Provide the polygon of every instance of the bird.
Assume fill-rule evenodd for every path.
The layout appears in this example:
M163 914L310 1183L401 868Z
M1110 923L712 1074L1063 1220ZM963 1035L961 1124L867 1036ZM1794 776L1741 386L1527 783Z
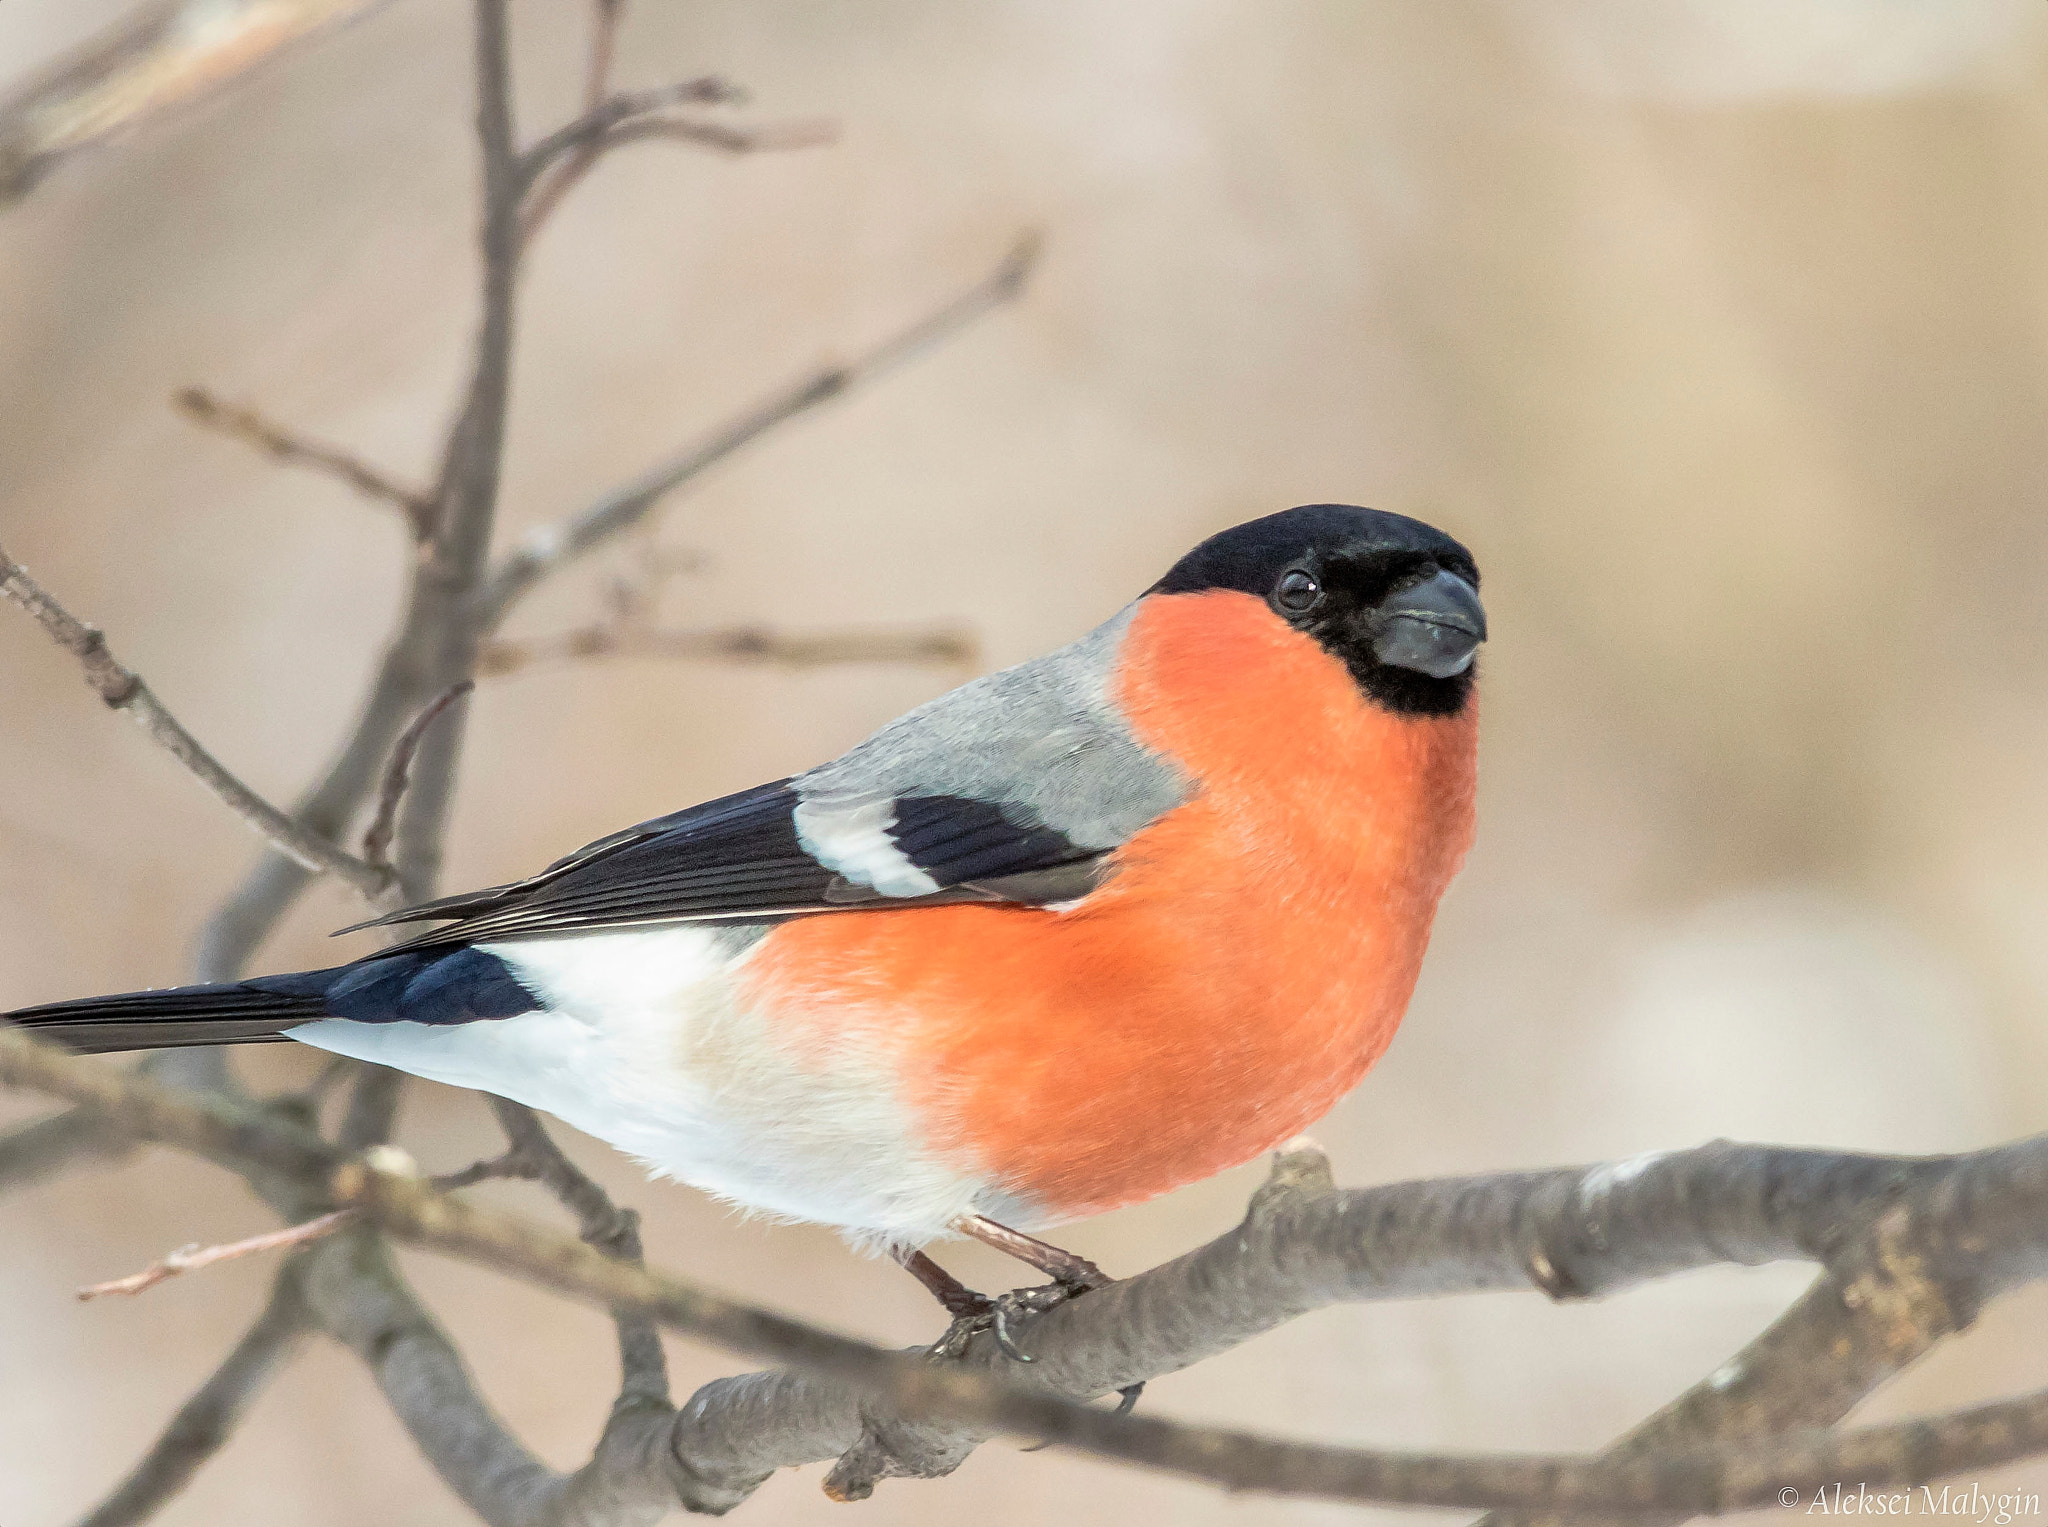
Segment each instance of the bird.
M943 1271L924 1248L966 1235L1038 1267L1061 1298L1108 1282L1098 1267L1032 1233L1151 1198L1253 1159L1303 1131L1355 1085L1386 1049L1411 999L1438 904L1475 838L1476 650L1488 635L1475 560L1461 543L1418 519L1354 506L1313 503L1248 521L1201 541L1143 594L1070 645L943 693L816 768L602 836L524 880L422 903L359 926L413 929L404 941L332 968L51 1003L4 1016L80 1053L287 1040L527 1104L613 1145L649 1168L762 1216L833 1226L857 1246L894 1255L958 1318L986 1316L990 1303Z

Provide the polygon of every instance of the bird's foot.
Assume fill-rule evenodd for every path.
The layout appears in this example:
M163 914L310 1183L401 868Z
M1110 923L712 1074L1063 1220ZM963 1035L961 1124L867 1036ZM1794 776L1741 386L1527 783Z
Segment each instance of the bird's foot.
M992 1333L999 1348L1014 1361L1030 1363L1034 1358L1018 1346L1013 1332L1031 1319L1090 1291L1093 1285L1056 1281L1047 1285L1011 1290L992 1298L986 1326Z
M947 1330L926 1352L935 1361L963 1358L975 1337L987 1331L1005 1356L1024 1364L1035 1360L1017 1343L1015 1331L1034 1317L1113 1281L1090 1261L997 1226L1005 1238L1003 1249L1012 1251L1016 1242L1026 1243L1032 1252L1031 1261L1053 1275L1053 1283L1015 1290L991 1298L966 1287L920 1251L898 1250L896 1259L928 1289L953 1318ZM1141 1383L1120 1390L1119 1414L1130 1411L1145 1387Z
M990 1300L983 1309L974 1312L957 1314L939 1339L926 1349L926 1355L937 1362L963 1359L975 1337L994 1328L994 1301Z
M995 1297L986 1324L1001 1351L1015 1362L1030 1363L1036 1360L1018 1345L1014 1333L1016 1326L1059 1306L1084 1295L1103 1284L1058 1281L1042 1286L1013 1290ZM1120 1400L1115 1414L1127 1414L1135 1407L1145 1388L1143 1381L1119 1389Z
M975 1337L988 1332L1006 1357L1024 1364L1036 1360L1018 1345L1014 1333L1019 1324L1091 1291L1087 1285L1057 1283L1009 1291L993 1297L974 1295L979 1307L960 1309L941 1338L925 1350L929 1358L939 1361L963 1359ZM1126 1414L1135 1406L1145 1387L1142 1382L1122 1388L1116 1414Z

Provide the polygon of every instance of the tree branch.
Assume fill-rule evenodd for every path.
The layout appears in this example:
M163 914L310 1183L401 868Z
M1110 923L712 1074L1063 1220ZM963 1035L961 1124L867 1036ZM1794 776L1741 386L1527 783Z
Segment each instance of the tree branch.
M254 409L229 405L201 387L189 386L174 394L173 404L192 421L244 442L281 464L306 468L333 477L360 495L399 509L406 518L414 540L422 542L431 532L436 510L426 494L402 484L349 452L305 439L272 422Z
M520 157L524 200L521 215L521 242L528 242L552 213L569 188L598 156L598 151L587 143L571 150L545 183L536 183L539 166L531 149ZM586 67L584 103L587 112L599 110L606 100L617 49L617 39L625 8L624 0L594 0L591 42Z
M537 1113L523 1105L493 1096L488 1099L511 1144L511 1153L528 1169L520 1173L540 1182L576 1217L579 1239L604 1254L635 1267L643 1263L638 1212L616 1206L600 1185L576 1167L551 1139ZM629 1308L614 1309L621 1365L620 1407L646 1400L665 1405L671 1396L665 1358L655 1324L642 1312Z
M107 1295L136 1295L172 1277L228 1261L269 1251L295 1249L335 1232L355 1217L353 1210L341 1209L277 1230L231 1242L205 1246L194 1244L175 1250L139 1272L78 1288L77 1299L87 1301Z
M850 663L889 663L972 665L980 650L971 633L951 626L897 629L882 627L794 633L759 626L698 630L667 630L599 623L546 637L486 640L479 652L477 670L480 677L499 677L536 665L609 657L768 663L799 669Z
M1602 1461L1618 1461L1717 1442L1760 1440L1837 1422L1860 1400L1944 1339L1970 1325L1982 1293L1968 1277L1935 1273L1915 1245L1911 1212L1900 1206L1885 1210L1829 1256L1826 1269L1804 1295L1738 1354L1602 1452ZM1556 1513L1493 1513L1473 1527L1562 1527L1568 1519ZM1682 1522L1680 1512L1631 1519L1632 1527Z
M448 687L423 709L397 740L383 776L375 812L363 840L363 859L377 868L390 870L389 848L396 833L397 814L407 788L413 759L429 727L449 706L475 688L473 679L465 679Z
M35 582L23 567L0 549L0 590L26 610L59 645L79 659L87 682L111 709L128 713L144 731L236 815L304 868L334 874L374 901L389 886L391 877L305 829L250 789L218 762L159 701L145 681L115 658L99 630L77 619Z
M836 125L821 121L800 121L745 127L680 116L645 117L633 116L592 132L536 179L522 218L522 240L530 240L569 192L611 151L635 142L661 140L688 143L730 154L796 150L827 145L837 139Z
M646 91L604 94L609 74L615 21L607 23L600 7L583 114L537 141L518 156L519 184L524 192L551 168L590 150L606 133L634 119L649 116L675 106L733 104L745 99L742 90L717 76L706 76Z
M643 520L666 496L784 422L900 366L1019 294L1037 257L1038 241L1029 235L1020 239L987 277L952 300L909 325L848 364L819 370L784 388L724 424L696 444L566 520L530 531L521 546L501 559L478 596L479 621L485 632L495 631L514 604L541 581L615 535Z
M2048 1136L1961 1157L1909 1159L1721 1144L1615 1165L1336 1191L1319 1154L1282 1156L1242 1227L1185 1257L1046 1313L1021 1332L1034 1363L996 1375L987 1343L966 1363L934 1363L854 1342L606 1257L576 1240L442 1195L389 1147L355 1162L272 1116L213 1098L186 1099L150 1082L0 1029L0 1079L115 1110L135 1133L190 1148L248 1172L322 1182L392 1234L602 1305L639 1309L670 1328L811 1371L719 1381L669 1420L669 1448L651 1450L638 1428L619 1468L660 1469L665 1489L732 1500L735 1465L757 1475L792 1458L763 1458L761 1447L848 1447L868 1428L949 1428L966 1440L1005 1431L1236 1488L1390 1503L1625 1513L1734 1510L1835 1480L1905 1485L2048 1450L2048 1394L1907 1424L1612 1460L1369 1451L1321 1447L1139 1416L1117 1417L1058 1396L1100 1393L1189 1364L1307 1310L1334 1301L1536 1286L1558 1297L1588 1297L1686 1267L1796 1256L1854 1261L1858 1232L1917 1287L1937 1287L1958 1329L1990 1295L2048 1272ZM1913 1321L1878 1282L1844 1270L1844 1298ZM647 1478L577 1475L612 1498L644 1499ZM308 1251L307 1268L353 1243L359 1262L375 1241L352 1229ZM757 1417L765 1401L805 1423L735 1433L734 1416ZM701 1459L682 1449L708 1432L715 1446ZM461 1404L438 1412L442 1428L473 1412ZM491 1521L559 1519L484 1512Z
M511 372L519 253L517 160L510 96L509 38L505 0L475 0L477 132L480 153L483 213L479 244L482 267L482 310L472 374L461 413L451 433L435 495L441 514L415 583L417 620L399 642L412 638L421 687L431 696L471 678L481 629L473 613L473 595L485 569L498 499ZM459 699L423 743L400 817L397 862L407 900L426 900L439 881L445 831L468 709Z

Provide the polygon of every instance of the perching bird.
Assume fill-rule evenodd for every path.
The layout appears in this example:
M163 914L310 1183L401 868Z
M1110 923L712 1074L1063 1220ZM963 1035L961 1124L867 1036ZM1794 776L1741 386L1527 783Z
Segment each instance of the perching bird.
M612 833L521 882L426 903L380 921L444 924L383 952L331 969L50 1004L6 1016L82 1052L290 1039L537 1107L677 1178L756 1212L836 1226L856 1241L888 1246L960 1314L972 1299L918 1250L955 1232L986 1239L1074 1287L1101 1281L1091 1265L1021 1233L1150 1198L1258 1156L1319 1118L1383 1053L1410 999L1437 904L1473 839L1476 720L1473 657L1486 632L1474 560L1458 542L1413 518L1316 504L1257 519L1205 540L1132 604L1070 646L943 694L816 769Z

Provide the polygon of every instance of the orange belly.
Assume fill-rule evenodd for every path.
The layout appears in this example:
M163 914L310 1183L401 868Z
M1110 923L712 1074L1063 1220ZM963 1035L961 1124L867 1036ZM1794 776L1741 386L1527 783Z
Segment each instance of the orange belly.
M969 906L811 917L778 928L748 961L746 985L800 1053L894 1052L902 1095L933 1151L980 1171L1057 1221L1148 1198L1250 1159L1312 1123L1359 1080L1392 1039L1417 977L1436 904L1472 840L1477 702L1448 718L1397 716L1365 700L1342 665L1243 593L1216 591L1147 599L1135 616L1120 658L1118 697L1139 736L1192 778L1191 799L1120 848L1110 880L1070 911Z

